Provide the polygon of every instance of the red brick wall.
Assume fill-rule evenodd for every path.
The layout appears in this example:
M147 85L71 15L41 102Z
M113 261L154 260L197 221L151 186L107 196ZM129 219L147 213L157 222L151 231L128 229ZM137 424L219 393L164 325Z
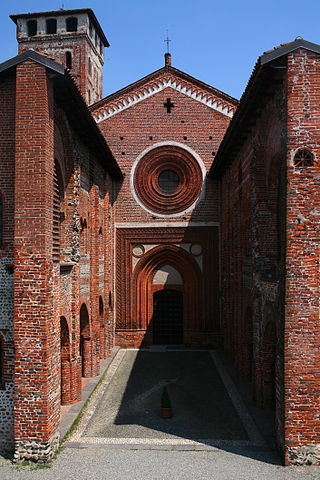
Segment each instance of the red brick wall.
M14 158L15 118L15 76L11 73L0 84L0 190L3 212L3 242L0 248L0 280L1 284L0 301L1 310L0 321L0 336L2 341L3 353L2 359L3 363L3 374L0 383L0 451L12 450L14 438L13 429L13 399L14 389L13 376L14 372L13 307L13 238L14 232L13 227L14 205Z
M288 56L288 141L287 164L287 204L286 227L287 242L286 268L287 274L286 291L285 356L285 422L284 431L287 462L298 461L303 457L302 445L306 446L311 461L317 461L313 454L315 445L320 443L319 405L319 390L320 378L319 355L320 340L319 333L319 252L319 176L318 172L320 151L319 132L320 112L319 108L320 90L320 56L301 49ZM297 149L302 147L307 148L312 151L315 157L314 167L302 170L293 165L293 157Z
M53 96L52 85L48 82L45 68L30 61L17 65L16 108L15 193L15 238L14 319L15 341L15 433L16 452L21 452L25 447L26 441L33 440L47 445L43 449L56 446L60 401L57 390L57 379L59 375L59 328L54 315L53 306L52 223L53 188Z
M117 199L116 222L124 222L137 221L153 223L160 220L139 206L133 197L130 188L130 175L133 164L138 156L147 148L158 143L174 141L191 148L201 159L207 169L211 166L212 161L227 127L230 121L229 117L223 115L177 91L168 88L123 111L98 124L110 147L120 167L126 176ZM191 212L181 214L180 218L184 217L188 221L218 221L218 189L214 181L206 186L206 195L204 200ZM174 106L168 114L164 104L169 96ZM168 219L168 221L177 221L177 217Z
M102 66L100 57L85 36L78 36L69 33L67 36L51 37L38 35L35 37L19 39L19 54L29 49L33 49L38 52L44 53L57 62L66 66L66 52L70 52L72 60L72 67L70 71L76 81L83 96L88 104L98 101L102 98L103 78ZM91 65L89 70L89 58Z
M175 230L166 236L165 242L169 245L188 242L201 244L203 248L202 260L205 271L200 274L203 287L196 283L187 295L198 314L192 314L193 309L186 305L184 309L185 344L195 346L216 345L220 342L219 291L219 256L218 235L210 236L207 231L193 225L188 232L189 222L218 222L219 206L219 192L217 182L205 179L205 193L194 207L176 214L161 216L148 212L138 204L131 189L131 174L133 165L139 156L148 148L161 143L175 142L190 149L204 163L204 170L209 168L229 123L230 118L185 95L170 88L166 89L100 122L99 126L125 176L116 200L115 223L130 227L130 223L143 223L143 229L133 229L130 241L125 246L122 242L122 229L117 228L116 296L117 314L117 342L122 346L138 346L152 343L152 322L150 323L152 307L152 300L149 286L142 286L141 303L136 304L139 293L135 288L136 279L131 264L132 247L137 243L156 245L163 243L163 228L159 227L159 222L167 222L173 226L178 222L185 222L177 241ZM174 105L169 114L164 106L168 97ZM181 265L180 272L183 278L187 276ZM190 183L186 186L189 190L197 186ZM195 260L190 254L190 263ZM209 293L209 288L214 289L214 293ZM199 301L195 299L199 293ZM213 269L209 274L210 265ZM124 270L124 258L126 266Z
M63 105L54 105L54 84L48 79L46 69L30 60L17 66L15 151L14 260L15 275L14 284L15 368L14 433L16 448L15 459L49 460L57 446L59 438L60 405L76 402L81 398L81 375L90 376L99 374L100 361L109 356L114 343L114 326L111 321L108 300L112 276L111 262L112 240L112 225L110 198L113 189L112 180L105 168L84 145L63 110ZM83 304L87 307L88 321L85 339L84 373L81 368L80 335L80 311ZM60 240L60 254L54 258L52 248L54 217L58 207L60 212L56 215ZM54 171L58 172L60 197L59 206L53 209ZM86 219L87 224L85 245L81 242L81 219ZM100 296L104 307L99 306ZM30 446L31 441L37 442Z
M282 222L285 197L284 192L284 160L286 153L284 140L286 136L285 105L285 86L273 86L272 93L269 97L258 96L257 108L262 112L252 119L248 118L244 122L247 126L251 120L251 127L231 165L225 172L221 180L222 306L222 313L225 349L234 362L241 376L250 382L254 399L257 405L276 414L276 425L279 443L282 444L283 424L283 356L282 341L283 337L281 315L283 307L283 245L284 239Z

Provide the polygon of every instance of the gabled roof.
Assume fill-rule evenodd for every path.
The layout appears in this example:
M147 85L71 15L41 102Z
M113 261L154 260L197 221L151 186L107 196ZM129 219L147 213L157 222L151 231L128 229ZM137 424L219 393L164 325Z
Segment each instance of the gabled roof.
M105 167L111 174L115 178L122 179L123 175L104 138L92 116L72 76L69 72L67 68L51 59L44 54L37 53L33 50L27 50L21 54L7 61L0 64L0 76L14 71L15 67L27 60L31 60L47 68L53 73L52 78L55 89L55 98L57 102L64 110L72 126L77 132L90 151L94 151L95 155L102 161Z
M240 103L220 145L217 153L208 174L209 176L216 177L220 176L228 166L232 163L233 159L240 147L239 147L248 133L251 124L254 120L255 113L265 98L265 89L266 85L272 85L272 81L279 82L278 76L287 69L281 63L281 59L290 53L300 48L319 54L320 54L320 45L309 42L298 36L294 41L279 45L271 50L265 52L258 58L245 90L240 100ZM279 65L271 68L275 59Z
M294 41L279 45L270 50L265 52L259 57L261 65L265 64L273 60L289 53L299 48L303 48L320 54L320 45L305 40L301 37L297 37Z
M92 112L95 119L98 123L128 108L168 87L178 91L223 114L231 118L236 110L238 104L238 100L203 82L169 65L167 65L162 68L148 75L128 86L108 96L89 107Z
M81 14L87 14L95 28L98 32L104 44L104 46L108 47L110 46L108 41L92 9L88 8L82 9L74 9L66 10L62 9L53 11L30 13L14 14L10 15L10 17L16 25L19 18L29 18L31 19L44 16L48 17L72 15Z

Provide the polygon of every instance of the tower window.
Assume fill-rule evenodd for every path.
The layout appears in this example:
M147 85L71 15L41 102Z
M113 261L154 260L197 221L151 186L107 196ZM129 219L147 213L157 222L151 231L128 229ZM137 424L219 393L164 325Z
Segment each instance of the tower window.
M78 19L75 17L68 17L66 21L66 28L67 32L73 32L77 31L78 25Z
M94 35L93 28L92 24L90 22L89 27L89 33L91 38L93 38Z
M71 52L67 51L66 54L66 66L68 69L72 69L72 56Z
M55 34L57 31L57 20L55 19L50 19L46 20L46 33L49 34Z
M35 20L30 20L27 22L27 26L28 36L30 37L35 36L37 33L37 21Z

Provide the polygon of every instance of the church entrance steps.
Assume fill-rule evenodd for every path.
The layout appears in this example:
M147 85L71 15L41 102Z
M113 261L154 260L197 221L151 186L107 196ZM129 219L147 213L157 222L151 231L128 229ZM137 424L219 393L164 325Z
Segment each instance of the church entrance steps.
M224 367L219 355L216 351L200 350L167 349L157 345L158 349L121 349L116 355L99 387L92 396L77 427L68 440L67 446L102 446L150 449L180 449L194 450L213 449L254 448L263 449L267 448L264 440L249 413L233 381ZM160 418L160 396L165 384L170 394L173 410L173 418L168 420Z

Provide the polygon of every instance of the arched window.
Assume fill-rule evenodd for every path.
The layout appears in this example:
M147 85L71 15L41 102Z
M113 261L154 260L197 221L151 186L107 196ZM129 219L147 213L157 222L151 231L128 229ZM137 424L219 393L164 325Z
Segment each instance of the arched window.
M36 35L37 33L37 21L35 20L29 20L27 23L27 28L28 36L31 37Z
M66 28L67 32L73 32L77 31L78 23L78 19L75 17L68 17L66 21Z
M68 69L72 69L72 55L70 51L67 51L66 54L66 66Z
M2 247L3 243L3 202L1 194L0 195L0 248Z
M294 165L299 168L302 169L306 167L308 167L313 166L314 162L314 157L311 151L307 149L303 148L304 149L299 149L296 153L294 157Z
M102 316L104 311L104 306L103 301L101 296L99 296L99 315Z
M49 34L55 34L57 31L57 20L55 19L47 19L46 22L46 33Z

